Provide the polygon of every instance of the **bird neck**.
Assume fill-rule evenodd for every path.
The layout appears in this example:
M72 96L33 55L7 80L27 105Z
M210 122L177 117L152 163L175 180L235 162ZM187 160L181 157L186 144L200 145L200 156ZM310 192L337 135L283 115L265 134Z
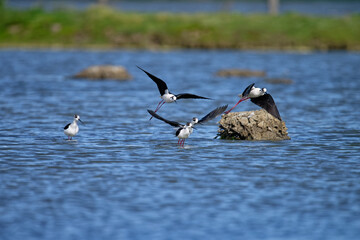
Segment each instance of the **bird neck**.
M193 124L190 124L188 127L187 125L183 128L190 130L193 128Z

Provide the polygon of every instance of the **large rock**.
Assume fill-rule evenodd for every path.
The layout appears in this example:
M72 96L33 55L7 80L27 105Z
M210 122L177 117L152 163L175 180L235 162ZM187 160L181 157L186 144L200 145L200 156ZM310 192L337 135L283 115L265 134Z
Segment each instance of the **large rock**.
M109 79L124 80L128 80L132 79L132 77L127 71L124 67L120 66L105 65L102 65L98 66L92 66L85 69L73 76L74 78L78 78L99 79Z
M216 76L225 77L263 77L267 74L263 71L257 71L245 69L225 69L223 70L218 70L220 71L216 72Z
M255 111L235 112L223 115L220 121L219 130L219 134L222 139L255 140L289 140L290 138L288 135L287 129L284 122L274 117L263 109Z

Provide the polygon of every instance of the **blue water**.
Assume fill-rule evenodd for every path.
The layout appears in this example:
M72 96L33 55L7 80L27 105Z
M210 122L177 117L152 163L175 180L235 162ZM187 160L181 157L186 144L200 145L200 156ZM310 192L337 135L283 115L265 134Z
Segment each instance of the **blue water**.
M258 1L245 0L243 1L217 1L213 0L189 1L173 1L155 0L149 1L117 0L108 0L109 6L125 11L158 12L156 11L177 13L182 12L194 13L195 12L214 12L223 11L247 13L266 13L268 9L266 0ZM305 14L336 15L354 14L360 12L360 2L353 0L329 1L324 0L308 1L279 1L279 13L298 12ZM44 1L38 0L15 0L7 2L8 6L18 8L27 8L35 6L41 6L46 9L67 8L72 8L83 9L93 5L97 1L93 0L84 0L80 1L68 0L48 0Z
M322 53L185 50L159 51L0 50L0 239L273 239L358 239L360 232L360 87L360 53L342 52ZM197 128L185 143L185 149L178 148L174 128L156 119L150 121L146 109L154 109L160 100L156 85L135 66L140 66L166 81L172 92L189 92L213 98L214 100L182 100L175 104L167 104L158 112L161 116L183 123L195 116L201 117L216 107L225 104L234 105L245 87L254 81L260 87L266 87L274 98L292 139L288 141L231 141L216 139L219 118ZM125 66L133 76L133 81L93 81L68 78L88 65L111 64ZM217 70L235 68L267 71L267 77L284 77L293 79L294 85L271 85L262 78L223 78L214 76ZM62 128L73 119L72 114L79 114L84 123L74 141L67 141ZM243 102L234 111L254 110L259 108L250 102Z

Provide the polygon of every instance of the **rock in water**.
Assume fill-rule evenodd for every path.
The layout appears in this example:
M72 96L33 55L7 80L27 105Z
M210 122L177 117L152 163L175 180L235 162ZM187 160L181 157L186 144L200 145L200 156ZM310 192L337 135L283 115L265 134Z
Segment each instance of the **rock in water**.
M293 80L286 78L268 78L264 80L266 81L265 82L273 84L286 84L288 85L293 84Z
M235 139L242 140L289 140L290 138L288 135L287 129L284 121L281 121L262 109L257 111L235 112L223 115L220 121L219 130L219 134L222 139L227 139L231 140Z
M267 74L263 71L257 71L245 69L223 69L225 70L220 70L214 75L221 77L263 77Z
M85 69L73 76L74 78L78 78L99 79L109 79L124 80L128 80L132 79L132 77L127 71L124 67L120 66L105 65L102 65L98 66L92 66Z

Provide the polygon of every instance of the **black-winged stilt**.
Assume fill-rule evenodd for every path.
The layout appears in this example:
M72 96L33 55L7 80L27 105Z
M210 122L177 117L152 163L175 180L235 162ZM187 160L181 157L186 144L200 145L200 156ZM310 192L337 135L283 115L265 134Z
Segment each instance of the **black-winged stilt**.
M80 116L75 114L73 122L68 124L64 127L64 134L68 136L68 140L71 140L73 136L74 136L79 132L79 128L77 122L78 121L82 122L83 123L80 119Z
M138 66L137 67L144 72L156 83L159 90L161 99L162 99L158 104L154 112L156 113L161 107L163 104L175 102L180 99L191 99L189 98L196 99L211 99L209 98L200 96L192 94L187 93L173 94L170 92L165 82L157 77L149 73L143 69ZM151 116L150 121L152 118Z
M215 118L224 112L228 105L227 105L216 108L212 111L199 120L199 119L195 117L189 122L184 125L179 123L175 121L171 121L163 118L151 110L147 111L154 117L174 127L178 127L178 130L177 130L175 135L179 138L178 143L178 145L184 147L185 140L190 136L193 131L194 125L199 124L205 123L205 122Z
M224 113L227 114L233 110L239 103L248 99L249 99L255 104L266 110L269 113L275 117L282 121L279 112L275 103L271 95L268 93L266 88L258 88L254 87L255 83L253 83L248 86L243 92L240 97L242 98L229 110Z

